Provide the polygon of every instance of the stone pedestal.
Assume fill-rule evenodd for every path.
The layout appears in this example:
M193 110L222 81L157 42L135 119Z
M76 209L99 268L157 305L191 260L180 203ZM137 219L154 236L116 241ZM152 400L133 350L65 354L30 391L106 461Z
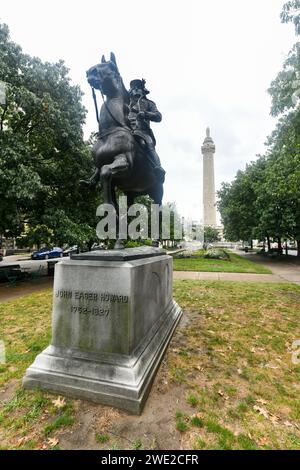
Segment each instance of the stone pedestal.
M159 249L144 247L140 249L130 249L117 251L93 252L75 255L70 259L60 261L55 268L52 329L52 341L50 346L39 355L27 370L23 382L25 388L39 388L118 407L137 414L141 412L150 389L153 378L181 315L181 310L172 298L172 258Z

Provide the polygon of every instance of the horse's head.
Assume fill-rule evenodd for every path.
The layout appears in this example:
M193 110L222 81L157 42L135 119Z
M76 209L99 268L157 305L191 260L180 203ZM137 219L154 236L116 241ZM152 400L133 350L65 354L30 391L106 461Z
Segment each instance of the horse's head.
M120 75L116 61L115 55L112 52L110 55L110 60L106 62L104 55L102 57L101 63L94 66L89 69L86 73L88 82L93 88L98 89L105 95L110 96L114 95L115 93L119 91L127 93Z

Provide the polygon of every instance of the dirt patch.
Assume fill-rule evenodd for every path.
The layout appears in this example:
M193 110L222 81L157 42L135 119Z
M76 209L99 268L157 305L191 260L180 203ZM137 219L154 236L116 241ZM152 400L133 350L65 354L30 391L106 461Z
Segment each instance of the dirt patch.
M181 433L175 429L175 416L178 409L188 412L190 409L186 403L184 390L182 386L169 386L164 377L164 366L162 364L142 414L137 416L105 406L81 402L75 417L77 425L70 430L59 435L60 447L64 449L88 449L111 448L133 449L139 440L144 449L164 449L169 450L181 448ZM109 439L105 445L101 445L96 438L96 434L107 435Z
M14 395L16 390L19 385L19 381L16 379L12 379L2 387L1 386L0 393L0 405L2 405L8 402Z
M75 418L76 425L70 430L61 432L59 436L60 445L61 449L89 449L110 448L133 449L141 443L142 449L162 449L169 450L182 448L182 434L175 427L175 417L178 410L191 413L191 409L186 402L186 389L184 385L178 385L168 382L167 355L159 369L144 409L141 415L137 416L105 406L93 404L78 400L76 404L77 411ZM184 342L184 331L191 320L190 316L185 313L169 346L170 351ZM99 443L96 438L97 434L108 436L108 441L104 444Z

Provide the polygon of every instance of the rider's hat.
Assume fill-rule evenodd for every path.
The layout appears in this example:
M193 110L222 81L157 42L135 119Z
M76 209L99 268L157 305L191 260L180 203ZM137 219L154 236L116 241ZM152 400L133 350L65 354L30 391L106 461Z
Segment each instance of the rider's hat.
M141 79L135 79L130 82L130 88L129 92L130 94L132 90L137 87L143 90L144 95L146 95L150 93L145 87L146 80L145 79L139 80Z

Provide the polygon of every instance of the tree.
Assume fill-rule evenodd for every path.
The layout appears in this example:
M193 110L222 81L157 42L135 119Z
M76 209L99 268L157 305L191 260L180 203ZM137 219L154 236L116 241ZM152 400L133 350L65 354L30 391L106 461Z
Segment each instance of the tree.
M294 25L296 34L299 35L300 33L300 1L298 0L293 0L286 2L284 5L280 16L283 23L287 23L292 22Z
M283 65L283 70L278 73L269 90L272 100L271 112L273 116L280 117L278 125L267 141L271 152L269 175L269 184L273 186L273 192L282 207L284 231L287 237L296 238L298 247L298 254L300 258L300 45L297 41ZM292 22L295 27L296 36L300 34L300 0L295 0L285 3L281 15L282 22L287 23Z
M300 256L300 46L297 42L292 49L283 65L283 69L272 82L269 91L272 99L271 114L279 119L277 126L267 141L268 149L265 156L259 157L257 161L250 163L244 172L238 172L235 181L230 184L223 184L219 196L219 207L224 225L226 236L232 239L244 239L245 236L250 235L259 238L267 236L270 246L270 237L277 238L280 249L282 237L296 239L298 244L298 256ZM296 34L300 34L300 0L286 2L283 8L281 16L281 21L287 23L292 22L295 26Z
M210 226L205 226L204 229L204 242L207 243L211 243L215 242L220 241L219 231L217 229Z
M231 184L227 183L223 183L220 190L217 194L219 199L217 203L218 209L221 215L222 222L224 226L224 234L226 239L232 241L251 241L254 237L255 230L258 226L258 216L257 214L255 184L261 177L260 170L258 166L254 172L254 164L247 165L246 171L238 171L234 181ZM263 160L260 161L262 165Z
M8 27L0 23L0 81L5 83L6 99L0 111L0 234L15 237L21 234L25 229L34 231L37 226L46 226L52 234L51 241L58 244L72 243L79 238L89 238L96 227L96 207L101 198L91 192L83 192L79 185L79 180L88 178L93 166L89 146L84 142L82 128L85 119L86 111L81 102L82 93L78 86L71 85L68 70L62 61L52 64L23 53L21 48L10 40Z

